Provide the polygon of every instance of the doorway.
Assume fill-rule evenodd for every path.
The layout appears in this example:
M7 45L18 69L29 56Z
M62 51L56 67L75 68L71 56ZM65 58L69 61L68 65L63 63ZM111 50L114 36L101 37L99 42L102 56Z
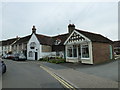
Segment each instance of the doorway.
M37 52L35 52L35 60L37 60L38 54L37 56Z
M78 58L80 62L81 60L81 45L78 45Z

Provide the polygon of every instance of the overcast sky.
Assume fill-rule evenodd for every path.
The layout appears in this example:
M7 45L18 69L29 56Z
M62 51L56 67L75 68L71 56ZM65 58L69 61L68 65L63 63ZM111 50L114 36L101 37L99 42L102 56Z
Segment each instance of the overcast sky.
M118 40L118 3L116 2L9 2L5 3L6 2L2 3L2 22L1 21L0 23L2 23L2 40L3 39L13 38L17 36L25 36L31 34L32 30L31 29L33 25L35 25L37 29L37 33L40 34L49 35L47 36L52 36L60 34L67 33L67 29L69 22L70 19L72 24L73 23L74 23L77 29L81 29L87 31L96 33L104 35L106 37L107 37L112 40Z

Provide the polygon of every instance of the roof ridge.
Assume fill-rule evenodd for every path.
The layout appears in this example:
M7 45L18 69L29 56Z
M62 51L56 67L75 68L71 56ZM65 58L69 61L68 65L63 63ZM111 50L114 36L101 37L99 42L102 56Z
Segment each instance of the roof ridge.
M41 34L34 34L37 35L48 37L52 37L50 36L49 36Z
M66 35L70 33L63 33L65 34L55 35L57 36L52 36L52 38L59 36Z
M102 35L100 34L91 32L78 29L74 29L77 30L88 33L99 35Z
M20 37L19 36L20 39L23 38L30 36L31 36L31 34L26 36Z

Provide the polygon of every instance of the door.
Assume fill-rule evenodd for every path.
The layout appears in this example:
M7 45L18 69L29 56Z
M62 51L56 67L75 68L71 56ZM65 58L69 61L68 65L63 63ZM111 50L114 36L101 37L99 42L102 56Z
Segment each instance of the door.
M37 56L37 52L35 52L35 60L37 60L38 54Z
M78 58L80 62L81 60L81 45L78 45Z

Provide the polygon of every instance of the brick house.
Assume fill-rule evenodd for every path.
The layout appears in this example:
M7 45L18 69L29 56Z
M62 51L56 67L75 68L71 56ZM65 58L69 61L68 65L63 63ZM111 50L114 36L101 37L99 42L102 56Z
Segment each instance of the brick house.
M71 33L70 35L67 39L64 44L66 47L66 61L69 62L78 62L90 64L95 64L100 63L105 61L114 59L113 48L113 42L107 38L99 34L97 34L81 30L75 29L75 25L73 24L69 24L68 29L69 27L69 32Z

